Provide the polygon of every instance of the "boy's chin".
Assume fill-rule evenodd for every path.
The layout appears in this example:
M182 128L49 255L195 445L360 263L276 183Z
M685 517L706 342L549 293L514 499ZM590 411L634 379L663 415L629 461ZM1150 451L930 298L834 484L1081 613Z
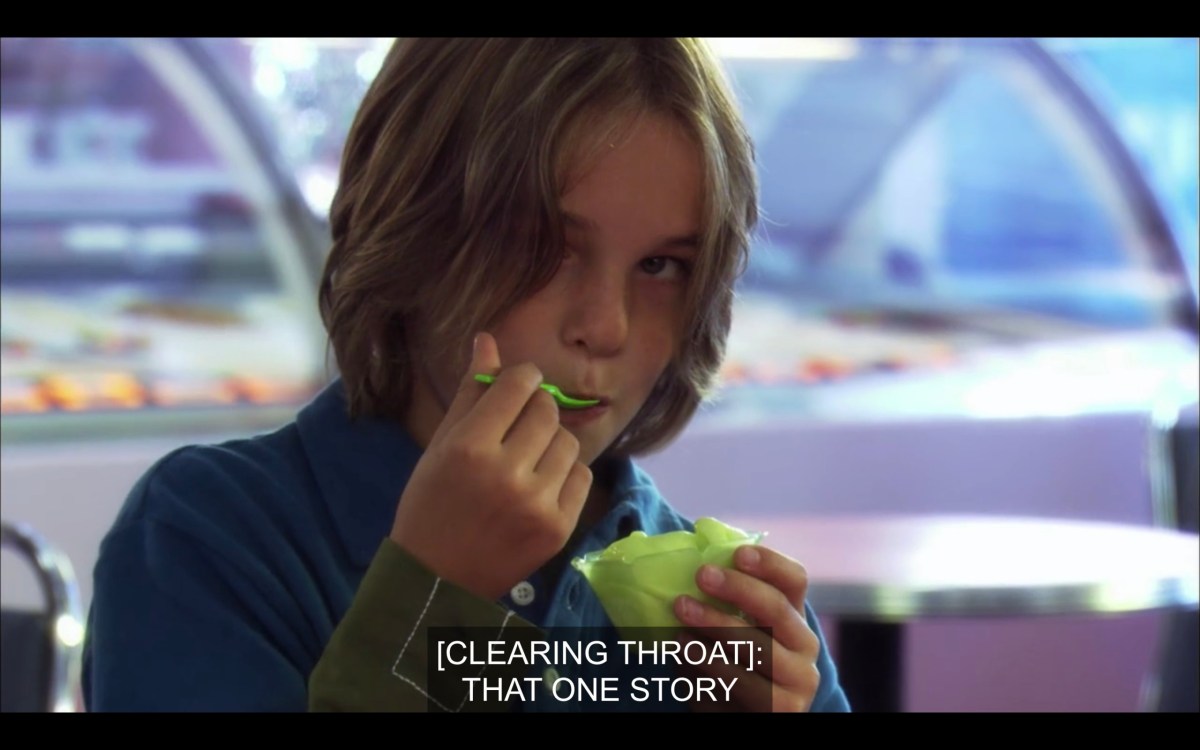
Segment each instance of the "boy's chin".
M611 442L598 437L593 431L585 428L568 427L564 425L565 429L577 438L579 442L579 452L578 461L590 466L604 454ZM607 434L602 437L607 438Z
M603 449L594 449L581 441L581 448L578 462L582 463L595 471L598 464L604 456Z

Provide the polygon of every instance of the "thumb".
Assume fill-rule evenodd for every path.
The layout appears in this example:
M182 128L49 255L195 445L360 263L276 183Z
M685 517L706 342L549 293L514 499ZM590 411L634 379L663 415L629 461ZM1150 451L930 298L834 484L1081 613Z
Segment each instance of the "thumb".
M466 380L475 384L474 375L479 374L498 375L501 368L501 362L497 344L493 336L486 332L481 332L476 335L473 346L473 353L470 370L466 375Z
M444 422L449 425L457 423L478 401L489 386L474 379L476 374L497 375L502 367L497 344L493 336L485 332L476 334L473 344L472 356L469 365L460 382L457 393L447 412Z

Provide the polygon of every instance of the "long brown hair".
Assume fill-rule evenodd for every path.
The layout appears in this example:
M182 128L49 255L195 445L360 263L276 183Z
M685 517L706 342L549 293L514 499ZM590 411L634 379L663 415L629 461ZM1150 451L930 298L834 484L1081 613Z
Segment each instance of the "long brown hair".
M339 187L331 207L332 246L320 285L319 306L344 382L351 413L403 418L411 398L415 353L411 331L419 328L422 340L460 351L469 337L547 283L557 269L563 248L558 202L571 175L598 144L610 142L630 119L646 112L670 116L694 142L702 156L704 200L700 248L690 279L678 353L641 409L609 451L631 455L660 448L682 429L715 385L730 325L734 282L745 266L749 237L757 218L757 193L751 144L718 62L702 41L685 39L534 39L407 39L396 41L360 106L345 145Z

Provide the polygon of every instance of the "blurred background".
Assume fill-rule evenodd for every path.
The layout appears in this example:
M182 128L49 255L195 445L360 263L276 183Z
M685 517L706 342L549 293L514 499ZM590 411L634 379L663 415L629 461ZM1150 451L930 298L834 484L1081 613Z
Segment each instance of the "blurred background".
M1168 487L1179 468L1162 436L1195 420L1200 364L1197 342L1197 39L715 39L757 145L764 217L739 294L721 395L672 447L643 461L671 501L687 514L750 517L789 513L963 513L1111 521L1146 526L1180 526L1182 498ZM0 40L0 393L3 518L35 528L72 562L85 609L98 545L135 478L173 446L267 430L283 423L333 375L315 302L342 142L359 101L387 51L391 39L5 39ZM1144 710L1156 671L1164 614L1149 612L1106 617L918 622L908 630L905 708L919 711ZM36 606L41 597L33 575L5 551L4 606Z

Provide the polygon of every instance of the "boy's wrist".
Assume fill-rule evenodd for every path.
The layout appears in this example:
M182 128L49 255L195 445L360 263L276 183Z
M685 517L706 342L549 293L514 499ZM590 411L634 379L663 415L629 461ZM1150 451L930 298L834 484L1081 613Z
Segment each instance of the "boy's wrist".
M435 638L473 638L483 633L496 638L533 640L541 637L541 631L495 602L483 599L434 574L390 538L381 544L352 604L334 634L310 680L310 705L318 710L383 711L422 711L503 710L507 707L468 700L467 684L454 669L437 669ZM498 675L505 668L488 667Z

